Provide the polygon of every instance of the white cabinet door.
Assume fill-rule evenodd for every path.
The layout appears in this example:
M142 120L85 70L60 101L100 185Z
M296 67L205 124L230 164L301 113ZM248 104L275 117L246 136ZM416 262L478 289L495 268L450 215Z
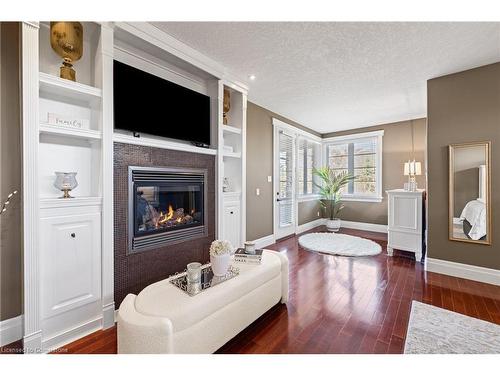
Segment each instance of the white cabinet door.
M100 213L90 213L71 216L48 217L41 219L41 297L42 319L47 319L59 314L67 312L96 301L100 299L101 282L100 252L101 246Z
M240 231L241 225L240 210L239 203L229 203L224 206L224 222L223 239L231 242L234 247L241 247L241 235Z
M420 233L421 229L421 211L420 207L422 203L421 196L414 195L405 195L401 193L399 194L389 194L389 228L409 232Z

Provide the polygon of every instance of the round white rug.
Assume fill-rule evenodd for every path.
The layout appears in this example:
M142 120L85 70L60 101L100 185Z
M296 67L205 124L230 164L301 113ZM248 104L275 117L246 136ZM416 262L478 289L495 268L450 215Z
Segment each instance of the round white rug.
M324 253L347 256L366 256L381 254L382 249L380 245L373 241L359 237L344 234L332 233L312 233L301 236L299 239L299 244L303 247L309 250Z

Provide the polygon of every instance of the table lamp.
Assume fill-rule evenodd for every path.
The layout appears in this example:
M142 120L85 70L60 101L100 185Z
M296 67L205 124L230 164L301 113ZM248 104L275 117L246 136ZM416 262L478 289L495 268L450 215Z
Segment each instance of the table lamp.
M421 163L414 160L413 161L407 160L409 161L404 163L404 175L409 177L408 178L408 182L404 184L404 190L409 191L415 191L417 190L417 186L416 177L414 176L420 175L422 174L421 169Z

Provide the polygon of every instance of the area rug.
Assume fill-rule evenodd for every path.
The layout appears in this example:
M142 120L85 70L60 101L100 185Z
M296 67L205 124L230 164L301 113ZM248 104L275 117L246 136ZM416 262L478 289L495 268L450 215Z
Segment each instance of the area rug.
M379 254L382 250L380 245L373 241L359 237L344 234L332 233L312 233L301 236L299 239L299 244L307 250L330 254L346 256L369 256Z
M500 325L477 319L413 300L404 351L405 354L491 354L500 353Z

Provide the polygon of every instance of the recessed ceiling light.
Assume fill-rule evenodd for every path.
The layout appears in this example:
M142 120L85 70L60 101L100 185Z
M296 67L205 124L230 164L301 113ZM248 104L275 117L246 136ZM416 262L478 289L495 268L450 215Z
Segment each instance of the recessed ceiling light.
M256 79L256 76L252 74L251 75L250 74L248 78L253 81Z

